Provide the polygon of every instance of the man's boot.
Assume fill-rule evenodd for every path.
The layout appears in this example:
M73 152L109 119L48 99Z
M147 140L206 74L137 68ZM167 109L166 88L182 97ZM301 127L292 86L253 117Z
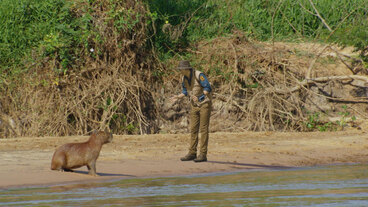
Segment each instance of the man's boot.
M194 159L194 162L206 162L207 160L206 155L199 155L198 157Z
M188 154L181 158L179 159L182 161L188 161L196 159L196 154L192 154L188 153Z

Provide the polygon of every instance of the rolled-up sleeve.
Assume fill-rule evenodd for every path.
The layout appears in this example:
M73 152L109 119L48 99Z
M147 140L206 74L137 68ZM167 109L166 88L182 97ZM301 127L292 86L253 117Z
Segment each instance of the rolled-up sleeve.
M202 89L208 92L211 92L212 91L211 86L206 76L202 73L201 73L199 77L201 86L204 88Z

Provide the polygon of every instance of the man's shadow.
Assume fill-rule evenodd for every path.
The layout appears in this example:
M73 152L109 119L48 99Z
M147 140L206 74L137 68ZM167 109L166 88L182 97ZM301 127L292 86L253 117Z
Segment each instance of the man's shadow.
M253 167L265 168L274 169L290 169L294 167L291 167L286 166L272 165L263 165L257 164L241 163L233 162L217 161L208 161L206 162L218 164L234 165L238 166Z

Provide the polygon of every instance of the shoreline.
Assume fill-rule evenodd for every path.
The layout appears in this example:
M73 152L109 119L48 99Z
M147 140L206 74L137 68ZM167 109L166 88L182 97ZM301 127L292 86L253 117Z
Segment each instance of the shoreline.
M87 175L87 167L76 168L75 173L54 171L50 170L51 158L56 147L66 143L75 142L84 142L89 136L19 138L13 139L0 139L0 190L24 188L45 187L65 187L71 185L88 185L88 183L105 182L126 179L137 179L199 175L211 173L227 173L238 172L256 169L283 169L303 167L322 166L340 164L363 164L368 163L368 136L366 132L361 130L357 131L323 132L297 133L263 132L224 133L211 133L209 145L208 162L196 163L192 161L183 162L178 159L186 153L189 134L124 135L115 135L112 143L104 145L97 163L97 173L101 176L95 177Z
M160 175L152 176L147 176L127 177L109 178L103 177L82 179L80 180L64 182L49 183L41 184L20 185L8 186L0 187L0 192L3 190L31 189L34 188L65 188L84 187L96 184L103 183L120 182L118 181L133 179L147 179L170 178L181 177L212 176L223 175L237 173L242 173L256 171L279 170L290 170L304 168L306 167L286 167L282 168L276 167L274 168L252 168L240 170L224 171L217 171L201 173L181 174ZM85 175L87 174L87 171L76 170L74 173ZM331 166L329 165L323 165L319 166L312 166L314 167L318 167ZM344 165L353 165L359 163L351 163L349 164L341 164Z

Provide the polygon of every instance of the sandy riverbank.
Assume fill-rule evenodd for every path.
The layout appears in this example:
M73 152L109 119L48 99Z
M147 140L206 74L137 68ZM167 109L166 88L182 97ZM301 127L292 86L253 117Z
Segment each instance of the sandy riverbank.
M188 134L166 134L134 136L130 135L114 136L113 142L104 146L97 162L97 173L101 176L97 177L86 175L87 171L86 167L78 168L75 173L59 172L50 170L51 158L56 147L68 142L81 142L87 140L89 136L57 137L41 137L6 139L0 139L0 188L27 186L78 183L92 182L115 179L183 175L214 172L225 172L258 168L280 168L348 163L368 163L368 135L365 131L299 133L250 132L242 133L215 133L210 135L208 163L181 162L179 158L186 154Z

